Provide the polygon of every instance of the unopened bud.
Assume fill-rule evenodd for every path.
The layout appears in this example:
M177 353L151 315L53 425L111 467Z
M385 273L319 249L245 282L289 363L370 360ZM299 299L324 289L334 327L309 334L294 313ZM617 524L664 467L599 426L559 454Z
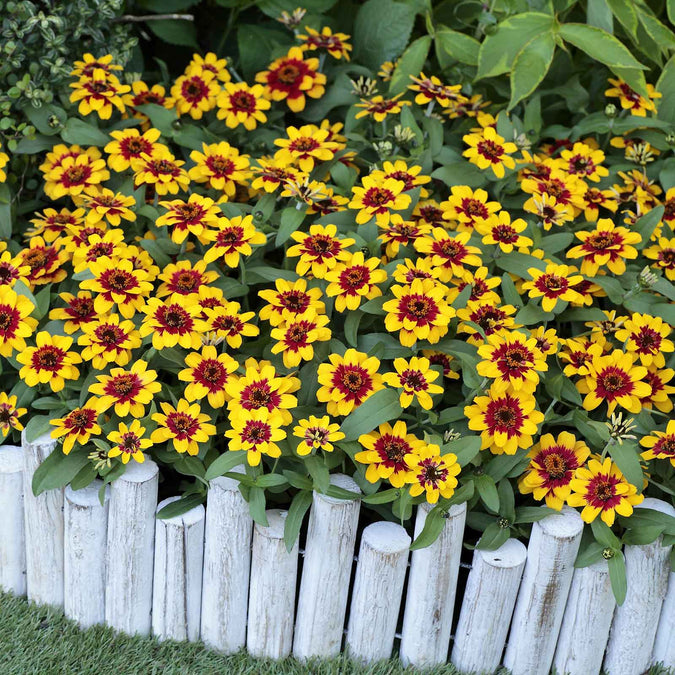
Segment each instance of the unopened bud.
M649 266L645 266L639 274L638 281L641 287L646 288L652 287L658 280L657 275L653 272Z
M608 547L609 548L604 548L602 552L602 555L604 559L608 560L614 557L615 553L613 549Z
M610 118L615 118L617 115L617 109L616 105L610 103L606 105L605 109L605 113L606 117Z
M507 529L510 525L510 523L508 519L502 517L498 519L497 523L499 527L503 529Z

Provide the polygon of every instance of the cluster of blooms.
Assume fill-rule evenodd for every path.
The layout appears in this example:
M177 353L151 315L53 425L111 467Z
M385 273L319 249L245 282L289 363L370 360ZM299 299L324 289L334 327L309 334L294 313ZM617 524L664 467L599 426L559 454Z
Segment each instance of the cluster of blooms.
M622 183L598 188L610 175L604 152L593 138L544 144L535 152L499 133L506 116L489 114L481 97L420 73L404 93L389 99L377 93L375 80L358 84L363 95L355 116L378 122L414 106L431 124L456 119L465 125L466 159L502 180L508 169L525 197L518 218L482 189L455 184L444 196L423 161L399 156L370 165L350 147L341 122L288 126L273 156L252 157L226 141L207 143L180 160L141 106L152 102L198 121L211 111L228 129L256 130L275 101L298 113L325 92L324 58L349 59L348 36L325 29L298 35L299 44L255 77L257 84L234 83L226 59L196 56L166 94L161 85L121 84L110 58L87 55L75 65L72 99L81 114L109 119L115 110L140 124L112 131L104 148L56 144L41 163L46 197L60 204L35 215L24 246L0 256L0 354L16 364L22 383L70 409L51 422L66 454L94 442L104 455L93 453L96 469L173 451L212 460L220 448L245 452L248 465L343 450L370 484L384 480L432 503L453 496L461 469L456 455L445 448L438 410L455 405L466 429L481 435L481 449L495 455L526 455L518 489L553 508L582 507L584 521L628 516L644 496L609 457L614 436L596 454L571 432L543 433L547 425L575 427L578 408L613 416L617 408L666 416L672 411L671 326L636 297L656 281L643 273L622 300L627 312L597 308L639 255L672 280L675 272L675 188L664 191L647 177L644 143L630 136L611 141L640 167L618 175ZM357 438L362 450L352 452L336 419L348 416L387 387L397 391L401 417ZM667 460L675 467L675 422L642 438L644 462ZM247 203L285 200L295 229L287 232ZM617 80L607 93L637 116L655 107ZM17 395L0 394L0 429L22 429ZM641 217L661 205L664 215L647 236L635 226ZM42 315L51 322L38 328L39 299L53 287L56 304ZM495 271L514 252L526 261L521 273ZM552 249L543 234L555 228L570 234ZM299 405L301 388L308 386L319 405ZM546 378L554 370L568 387L555 389ZM78 407L62 392L82 390ZM285 245L280 264L272 238ZM394 66L386 63L379 76L386 81ZM469 372L483 382L467 387ZM621 206L623 226L613 222ZM353 177L346 187L338 175Z

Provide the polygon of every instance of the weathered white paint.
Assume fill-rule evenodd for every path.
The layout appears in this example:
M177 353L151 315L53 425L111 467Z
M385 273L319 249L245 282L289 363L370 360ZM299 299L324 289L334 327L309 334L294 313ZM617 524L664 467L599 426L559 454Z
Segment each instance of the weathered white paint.
M226 653L235 653L245 646L251 552L252 522L249 512L249 507L238 489L239 481L225 477L219 477L210 481L210 487L207 498L201 618L201 637L207 646ZM232 470L242 474L245 468L241 465Z
M76 621L83 629L105 621L105 576L109 495L107 489L102 507L99 497L99 491L102 486L102 481L96 480L89 486L74 492L69 486L65 490L64 515L65 529L64 552L64 608L66 616Z
M300 660L315 657L329 658L339 654L342 642L360 507L360 501L332 498L315 492L309 519L295 628L293 655ZM353 492L360 493L358 485L348 476L338 474L331 476L331 484Z
M392 522L377 522L366 527L362 534L353 592L352 596L346 645L349 656L365 663L390 658L394 641L407 565L408 555L411 539L403 527Z
M675 572L671 572L669 576L668 592L664 601L656 637L653 654L653 663L661 663L667 667L675 670Z
M36 497L32 491L32 479L37 468L56 447L56 441L46 434L30 443L25 439L25 430L22 435L22 444L24 452L24 506L26 549L26 579L28 599L36 603L62 607L64 603L64 522L63 509L64 501L63 490L49 490Z
M504 665L512 671L513 675L548 675L552 664L557 640L574 571L574 562L577 555L583 528L581 517L574 509L565 506L560 513L549 516L533 524L528 550L528 554L504 658Z
M125 473L111 484L107 549L106 597L105 615L107 625L128 634L149 635L151 628L151 622L155 521L158 487L158 466L148 458L143 464L129 463Z
M663 602L666 595L670 568L668 559L671 547L662 547L660 539L646 546L624 546L624 553L626 562L627 592L625 602L616 608L603 666L608 675L639 675L649 668ZM647 498L635 508L648 508L675 515L675 509L669 504L659 499Z
M268 528L256 523L254 528L248 614L247 652L254 657L281 659L290 655L292 645L298 558L298 545L297 540L290 554L286 549L283 537L287 511L275 510L267 510Z
M201 504L183 514L172 518L156 520L152 618L153 634L161 640L168 639L180 641L195 641L199 639L200 626L204 540L204 530L205 510ZM156 511L181 498L172 497L161 501Z
M22 448L18 446L2 445L0 451L0 589L18 595L26 595L26 554L24 520L23 486L23 475L24 461Z
M453 645L451 661L462 673L493 673L500 664L527 556L527 548L516 539L509 539L495 551L475 550L471 570L468 577Z
M597 675L601 672L603 656L607 643L613 614L616 604L610 583L608 564L604 559L587 567L575 569L554 659L554 665L558 673L568 675Z
M400 657L404 665L412 665L416 667L428 667L446 663L448 655L457 583L466 515L466 504L452 506L449 510L443 531L435 542L427 547L416 550L412 553L401 640ZM415 538L422 530L431 506L425 503L418 506L415 525Z

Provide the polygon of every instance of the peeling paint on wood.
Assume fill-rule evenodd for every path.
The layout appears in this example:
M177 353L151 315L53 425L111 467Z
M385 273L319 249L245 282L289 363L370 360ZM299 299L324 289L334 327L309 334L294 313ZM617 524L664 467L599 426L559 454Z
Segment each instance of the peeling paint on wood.
M23 490L23 471L24 461L22 448L17 446L3 445L0 449L0 516L0 589L20 596L26 594L26 553Z

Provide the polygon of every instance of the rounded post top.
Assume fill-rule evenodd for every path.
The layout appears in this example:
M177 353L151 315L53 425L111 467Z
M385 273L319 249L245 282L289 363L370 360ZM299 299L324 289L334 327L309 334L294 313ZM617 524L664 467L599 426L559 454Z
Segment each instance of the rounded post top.
M26 437L26 429L24 428L21 435L21 443L24 448L29 447L51 446L51 449L55 447L57 443L56 439L52 438L50 432L45 433L36 439L32 441L28 441Z
M192 526L205 518L205 510L203 505L199 504L180 515L164 519L157 519L162 523L167 525L184 526ZM175 496L164 499L157 505L157 513L163 508L168 505L179 500L181 496Z
M113 484L118 483L121 481L133 483L140 483L145 482L157 477L159 470L157 464L153 461L147 458L143 463L131 462L127 465L126 470L123 475L118 478Z
M23 450L20 446L2 445L0 448L0 473L16 473L22 471L24 466L23 455Z
M573 538L581 534L584 524L579 513L574 509L566 505L559 513L549 515L536 523L546 535L558 538Z
M675 508L671 504L659 499L647 497L643 501L643 502L635 506L636 509L643 508L648 508L675 517Z
M406 531L402 526L395 523L384 521L371 524L364 529L362 536L362 543L367 544L371 548L379 552L386 554L393 554L402 552L409 549L412 540Z
M332 474L330 477L330 484L336 487L361 495L362 491L354 480L349 476L342 474ZM333 504L347 503L352 500L342 499L338 497L333 497L328 495L315 492L315 495L323 501Z
M282 539L284 536L285 522L289 511L278 509L271 509L266 511L268 526L266 527L258 523L255 524L255 530L257 534L266 538L275 539Z
M211 488L218 488L222 490L238 490L240 484L239 480L224 476L219 476L209 481ZM237 465L230 470L229 472L245 474L245 469L244 465Z
M90 485L78 490L73 490L69 485L65 489L65 497L67 501L75 505L85 507L102 507L99 497L100 488L103 486L103 481L96 479ZM106 486L104 501L109 500L109 488Z
M513 568L525 563L527 556L527 549L524 544L516 539L511 538L495 550L491 551L476 549L477 553L485 563L492 567L501 568Z

